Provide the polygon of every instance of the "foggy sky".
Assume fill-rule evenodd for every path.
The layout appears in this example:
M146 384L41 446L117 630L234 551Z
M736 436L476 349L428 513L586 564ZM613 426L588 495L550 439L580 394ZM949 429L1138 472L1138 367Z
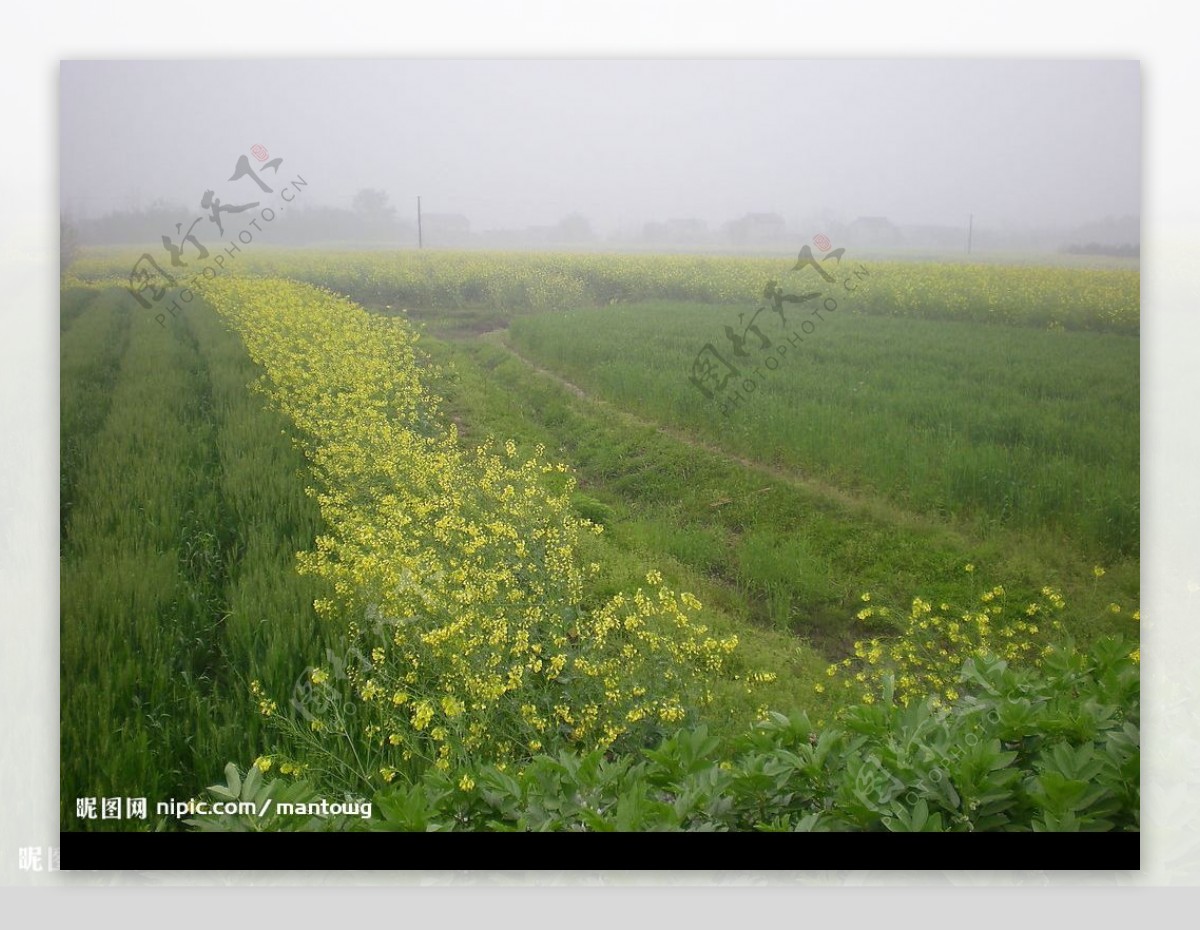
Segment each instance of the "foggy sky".
M1068 226L1112 215L1140 214L1141 112L1138 62L677 60L514 61L280 61L244 62L63 62L60 74L62 208L89 217L162 199L197 209L206 188L232 203L249 189L227 181L238 157L258 142L283 161L279 177L304 176L307 203L347 207L360 187L383 188L406 219L419 193L426 212L467 214L475 231L554 223L571 212L583 213L601 233L658 219L697 217L713 226L749 212L778 212L791 224L818 217L886 216L894 222L961 225L970 212L979 226Z

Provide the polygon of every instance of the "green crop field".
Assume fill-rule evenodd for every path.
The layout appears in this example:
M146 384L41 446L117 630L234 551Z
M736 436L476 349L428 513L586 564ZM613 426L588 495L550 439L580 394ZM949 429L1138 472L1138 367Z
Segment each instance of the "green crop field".
M1139 272L1125 268L850 261L830 283L792 271L790 259L691 256L259 250L164 313L178 291L148 312L121 285L135 256L101 251L80 257L63 285L61 311L62 814L64 829L1138 829ZM374 802L373 817L162 817L154 803L204 793L220 798L343 798ZM146 797L145 819L83 819L77 798ZM711 378L714 357L730 377Z
M256 677L285 695L302 670L301 656L319 656L322 640L313 609L314 587L294 572L294 553L311 542L318 528L314 505L303 494L302 462L280 421L249 388L256 374L242 345L203 309L166 329L139 315L125 290L75 290L63 294L62 378L61 743L63 824L76 822L75 797L138 796L163 800L194 795L197 775L211 768L213 758L243 756L258 745L262 727L247 682ZM100 821L102 827L117 828L129 821Z
M511 328L511 342L521 354L617 407L751 460L970 529L980 535L1013 530L1035 537L1050 537L1103 561L1136 556L1138 549L1138 339L1125 335L1041 330L921 319L825 314L818 330L791 345L778 323L763 334L791 351L779 358L766 351L741 363L746 378L732 382L726 393L737 402L708 399L689 379L693 357L706 342L722 342L724 326L738 324L737 311L674 302L521 317Z

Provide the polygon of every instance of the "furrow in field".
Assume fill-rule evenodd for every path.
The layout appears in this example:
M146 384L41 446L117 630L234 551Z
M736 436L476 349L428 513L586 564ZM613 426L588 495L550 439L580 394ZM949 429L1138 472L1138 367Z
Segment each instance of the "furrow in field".
M62 335L60 357L60 543L66 543L66 530L76 496L76 487L88 447L108 415L111 393L129 337L129 310L119 293L107 292L100 294L91 290L74 289L63 296L64 319L69 314L73 322Z
M805 476L794 470L766 464L731 452L683 430L641 416L593 394L555 372L543 367L522 353L508 340L493 336L494 341L537 374L550 380L569 393L603 410L606 416L655 431L683 445L700 450L733 465L804 491L868 518L940 532L957 538L963 547L979 546L982 541L956 528L948 528L943 521L930 519L927 515L899 508L882 496L856 494L810 476Z

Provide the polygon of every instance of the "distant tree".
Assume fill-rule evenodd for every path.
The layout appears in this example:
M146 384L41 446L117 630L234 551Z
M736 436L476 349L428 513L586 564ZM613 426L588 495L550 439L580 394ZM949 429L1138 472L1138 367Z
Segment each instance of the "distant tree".
M390 220L395 212L395 207L390 205L387 193L380 189L366 188L358 191L352 202L352 209L365 217L375 220Z
M78 233L75 227L64 217L60 215L60 274L64 274L78 255Z
M556 225L555 238L563 242L589 242L595 238L590 222L583 216L576 213L565 217Z

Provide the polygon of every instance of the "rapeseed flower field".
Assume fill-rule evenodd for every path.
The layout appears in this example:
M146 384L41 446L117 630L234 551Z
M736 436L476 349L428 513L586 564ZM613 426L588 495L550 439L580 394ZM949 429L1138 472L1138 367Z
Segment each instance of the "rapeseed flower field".
M685 377L698 347L781 273L775 259L657 256L259 252L181 297L170 313L138 314L126 295L122 254L84 256L64 281L62 322L63 820L86 829L122 829L122 821L80 821L75 799L117 793L186 797L226 766L218 798L275 789L289 796L377 798L385 829L547 828L862 829L1130 829L1136 826L1138 561L1136 358L1138 273L1124 270L871 262L838 312L735 417L721 417ZM917 778L908 759L889 775L861 767L864 737L883 759L911 723L915 740L949 740L922 760L989 751L995 784L973 784L980 767ZM1084 813L1052 793L1097 753L1106 794ZM298 823L209 819L200 829L294 829ZM1029 698L1018 716L1005 695Z
M344 625L349 643L371 659L350 671L358 732L345 733L346 722L314 717L309 726L370 745L380 764L358 774L390 779L428 763L446 770L470 759L515 760L549 746L614 749L644 743L655 732L678 724L704 702L705 677L719 672L737 637L716 638L696 618L701 603L663 587L661 574L651 570L638 590L615 595L597 610L582 609L585 572L577 552L580 534L602 530L573 514L569 502L574 483L564 464L548 462L540 446L522 455L513 441L462 449L453 426L441 428L436 399L425 385L415 336L399 322L370 315L349 301L313 287L280 280L235 279L214 284L207 297L242 336L252 357L265 371L262 389L296 427L312 470L313 488L326 529L300 558L300 572L321 579L330 593L315 605L326 623ZM316 667L309 678L316 688L333 687L326 670ZM266 703L261 712L274 715L277 704Z

